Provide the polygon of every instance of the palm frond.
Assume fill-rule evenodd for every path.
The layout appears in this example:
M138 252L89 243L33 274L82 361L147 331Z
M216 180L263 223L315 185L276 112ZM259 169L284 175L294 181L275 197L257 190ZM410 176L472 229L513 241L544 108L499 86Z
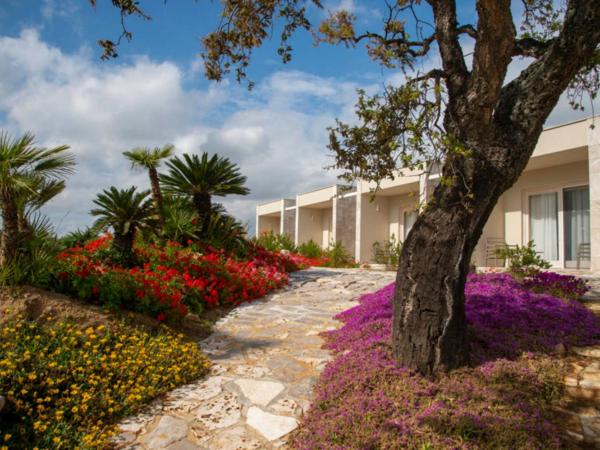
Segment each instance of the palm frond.
M168 144L162 147L156 147L152 149L148 148L135 148L130 151L123 152L123 154L131 163L132 169L140 170L149 169L156 169L162 160L171 157L174 152L174 145Z
M182 158L174 157L167 161L168 174L160 174L160 180L164 188L165 192L189 196L200 193L217 196L222 196L230 194L247 195L250 191L245 185L247 178L241 174L238 166L225 157L221 157L216 154L209 158L208 153L204 152L201 157L197 155L183 154Z

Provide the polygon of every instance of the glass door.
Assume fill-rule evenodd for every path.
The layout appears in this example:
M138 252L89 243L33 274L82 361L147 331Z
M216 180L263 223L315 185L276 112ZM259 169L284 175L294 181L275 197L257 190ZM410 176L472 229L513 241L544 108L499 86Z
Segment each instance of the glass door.
M529 233L530 239L534 241L536 251L545 259L556 264L559 262L559 251L558 238L559 234L558 219L558 192L550 192L548 193L538 194L529 196Z
M590 262L589 248L590 244L590 203L589 186L583 186L574 188L564 189L563 193L564 225L564 239L565 267L570 268L590 268Z

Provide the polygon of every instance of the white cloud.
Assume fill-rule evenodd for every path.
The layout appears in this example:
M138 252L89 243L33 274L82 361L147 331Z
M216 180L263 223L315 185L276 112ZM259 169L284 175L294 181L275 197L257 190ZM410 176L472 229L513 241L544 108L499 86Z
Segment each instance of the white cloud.
M109 186L148 185L144 174L132 173L120 153L133 147L175 144L179 153L204 151L220 153L239 164L252 191L249 197L231 197L224 202L232 214L253 226L255 205L336 182L335 174L322 169L333 162L326 149L327 137L326 128L334 124L335 116L350 122L356 120L353 113L357 83L294 71L276 72L259 83L251 93L234 83L209 84L206 89L190 88L190 66L182 68L171 62L140 57L130 62L101 64L86 49L73 53L66 53L44 42L34 29L26 29L17 37L0 37L0 123L0 127L14 134L31 130L43 145L69 144L78 159L77 173L68 180L67 190L46 209L61 233L93 222L88 214L95 194ZM574 116L562 99L550 119L558 121L572 120ZM360 86L372 93L383 85L381 76L378 83ZM391 75L385 81L398 81Z
M321 170L329 162L326 146L326 127L333 124L333 117L351 109L355 95L355 85L322 78L300 72L276 73L258 85L252 94L237 85L211 84L205 89L186 88L188 72L170 62L157 62L143 57L120 65L100 64L84 51L68 54L42 41L36 30L26 29L17 37L0 37L0 111L5 117L2 127L15 134L31 130L42 145L69 144L78 159L77 173L69 178L67 190L49 206L47 212L63 232L91 223L88 213L96 193L107 186L147 185L145 174L133 174L120 153L135 146L154 146L173 142L180 152L196 152L200 149L230 157L247 177L252 196L225 200L230 211L245 222L254 223L254 208L257 203L285 196L294 196L297 192L336 181L334 174Z
M51 20L56 17L65 18L71 16L78 11L80 7L80 3L73 0L43 0L40 12L45 20Z
M380 20L382 18L382 14L380 10L372 7L368 7L363 4L365 2L358 2L354 0L330 0L324 3L326 12L346 11L356 16L359 21L365 23L376 20Z

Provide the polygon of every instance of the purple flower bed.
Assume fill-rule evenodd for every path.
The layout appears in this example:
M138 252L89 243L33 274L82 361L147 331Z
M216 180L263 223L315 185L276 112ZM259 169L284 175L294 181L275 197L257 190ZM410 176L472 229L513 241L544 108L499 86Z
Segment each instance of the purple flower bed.
M531 292L506 274L470 276L466 289L466 308L474 367L461 369L431 381L397 365L391 354L390 341L393 285L363 296L359 305L336 316L345 324L341 328L326 334L327 347L336 353L335 359L327 365L316 386L316 399L305 417L293 443L298 449L431 448L561 448L560 429L553 421L553 407L561 396L562 369L558 360L549 356L560 343L565 346L595 344L600 336L600 322L578 302Z
M557 297L575 300L580 300L589 289L584 280L574 276L568 275L563 275L552 272L538 272L525 279L524 284L526 288L535 292L546 293Z

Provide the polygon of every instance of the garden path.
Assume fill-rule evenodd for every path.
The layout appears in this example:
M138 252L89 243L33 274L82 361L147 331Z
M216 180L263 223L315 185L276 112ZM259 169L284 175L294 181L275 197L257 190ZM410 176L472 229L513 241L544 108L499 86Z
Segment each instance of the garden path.
M285 447L287 435L297 427L297 419L308 406L312 387L330 354L321 348L322 342L319 332L339 326L332 316L352 306L358 295L376 290L393 281L395 273L348 269L340 270L319 268L300 271L290 275L290 283L286 288L247 305L240 306L218 322L212 335L199 344L214 363L211 375L197 382L174 390L143 413L121 424L121 433L117 438L118 447L130 449L166 449L173 450L206 449L214 450L271 449Z
M561 411L564 425L568 435L585 448L600 448L600 344L590 347L574 348L568 358L567 367L568 372L565 378L566 392L566 402ZM584 276L591 289L584 297L584 304L600 318L600 274Z

